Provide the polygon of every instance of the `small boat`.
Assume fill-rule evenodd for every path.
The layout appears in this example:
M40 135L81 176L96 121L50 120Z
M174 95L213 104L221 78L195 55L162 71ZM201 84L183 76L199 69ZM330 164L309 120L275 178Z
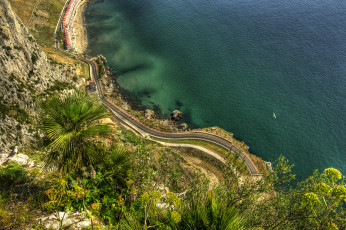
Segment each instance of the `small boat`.
M276 119L277 118L275 113L273 111L273 117Z

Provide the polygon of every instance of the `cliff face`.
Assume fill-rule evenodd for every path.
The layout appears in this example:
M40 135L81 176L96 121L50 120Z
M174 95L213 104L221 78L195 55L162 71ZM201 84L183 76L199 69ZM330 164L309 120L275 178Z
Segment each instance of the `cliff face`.
M0 0L0 153L8 153L13 146L26 144L32 139L36 132L33 125L36 115L35 99L37 99L38 95L43 95L55 85L64 82L69 82L61 67L51 64L46 55L39 47L30 33L17 16L12 10L8 0Z

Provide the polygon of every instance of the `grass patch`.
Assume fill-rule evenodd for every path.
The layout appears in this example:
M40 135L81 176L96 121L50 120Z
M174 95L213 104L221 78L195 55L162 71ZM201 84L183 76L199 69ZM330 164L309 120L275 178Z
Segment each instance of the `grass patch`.
M154 139L162 142L171 143L184 144L188 144L200 146L214 152L223 158L230 162L233 167L236 168L240 169L241 175L250 175L249 170L245 170L247 167L243 159L239 158L237 154L233 153L231 153L223 148L217 145L208 142L196 140L169 140L165 140L153 138Z
M43 47L52 47L55 43L54 39L55 39L54 33L56 25L60 16L61 11L63 8L65 0L41 0L37 6L36 10L33 14L33 19L30 25L28 25L31 32L34 36L39 45ZM11 5L14 11L20 18L25 25L27 25L35 4L38 0L10 0Z
M31 15L31 13L37 0L9 0L10 3L13 10L20 18L25 25L27 25L28 22Z

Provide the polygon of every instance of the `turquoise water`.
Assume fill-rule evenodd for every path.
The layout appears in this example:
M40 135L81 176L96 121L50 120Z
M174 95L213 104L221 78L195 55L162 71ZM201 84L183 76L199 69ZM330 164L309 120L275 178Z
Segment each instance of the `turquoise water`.
M92 55L102 53L118 74L117 82L141 103L150 108L159 107L163 114L168 114L175 109L183 111L185 120L193 127L219 126L234 133L235 137L244 141L250 146L250 151L268 161L274 161L281 153L296 165L295 171L300 179L312 174L313 170L334 166L346 174L346 33L346 2L331 0L217 0L213 1L201 0L140 0L104 0L88 6L85 14L89 45L87 52ZM277 119L272 116L275 112Z

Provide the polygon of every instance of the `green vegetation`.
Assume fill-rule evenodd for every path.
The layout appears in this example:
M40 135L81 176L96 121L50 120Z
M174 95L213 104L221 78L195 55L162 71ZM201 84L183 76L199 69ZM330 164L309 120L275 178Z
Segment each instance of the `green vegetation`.
M64 1L58 0L49 0L51 1L43 0L40 5L39 3L38 9L47 13L48 17L44 18L44 20L36 18L37 22L34 19L34 29L30 30L35 37L40 46L46 47L50 47L54 46L55 42L55 38L54 34L55 28L57 22L64 4Z
M213 191L209 191L206 195L199 197L193 198L188 205L185 206L182 210L182 220L179 224L173 227L180 229L197 229L204 230L243 229L250 229L245 218L242 216L236 208L232 206L228 206L228 204L220 201L219 199L215 197Z
M105 72L105 68L104 64L101 59L102 58L97 58L96 60L98 72L98 74L100 77L104 76Z
M48 95L50 96L62 91L66 89L74 89L74 88L70 83L66 82L64 82L56 80L53 85L46 89L45 92L38 96L44 96Z
M9 105L4 101L2 102L0 102L0 117L5 117L5 115L10 115L18 121L24 123L28 123L29 119L30 121L30 116L25 110L20 107L18 103L13 104Z
M60 31L57 31L57 38L59 42L63 42L64 36L64 34L62 30L58 30Z
M99 124L95 121L111 116L107 112L106 108L99 102L95 98L86 96L85 93L77 91L62 98L57 96L54 96L43 102L40 105L44 113L42 121L42 128L50 142L48 146L49 152L46 164L55 166L58 170L66 173L74 171L80 171L84 167L92 167L99 163L104 153L100 138L106 138L111 131L110 127L104 124Z
M35 151L46 156L44 160L47 165L52 166L50 171L38 168L24 168L16 163L10 162L0 168L0 224L6 229L34 228L39 229L44 227L36 219L40 216L61 212L82 211L94 226L105 226L111 229L289 229L346 229L346 215L345 211L346 199L345 177L336 169L330 168L321 173L317 171L309 178L292 186L295 177L291 172L293 166L282 156L274 164L274 173L264 174L259 180L248 177L242 181L227 167L220 168L223 173L223 179L217 187L209 188L208 180L191 166L176 152L135 135L132 131L109 127L100 120L108 116L105 108L94 98L78 92L62 96L53 96L40 103L42 110L41 128L45 135L43 139L38 138L41 143ZM228 159L230 165L238 159ZM62 228L63 218L59 217L60 224Z

